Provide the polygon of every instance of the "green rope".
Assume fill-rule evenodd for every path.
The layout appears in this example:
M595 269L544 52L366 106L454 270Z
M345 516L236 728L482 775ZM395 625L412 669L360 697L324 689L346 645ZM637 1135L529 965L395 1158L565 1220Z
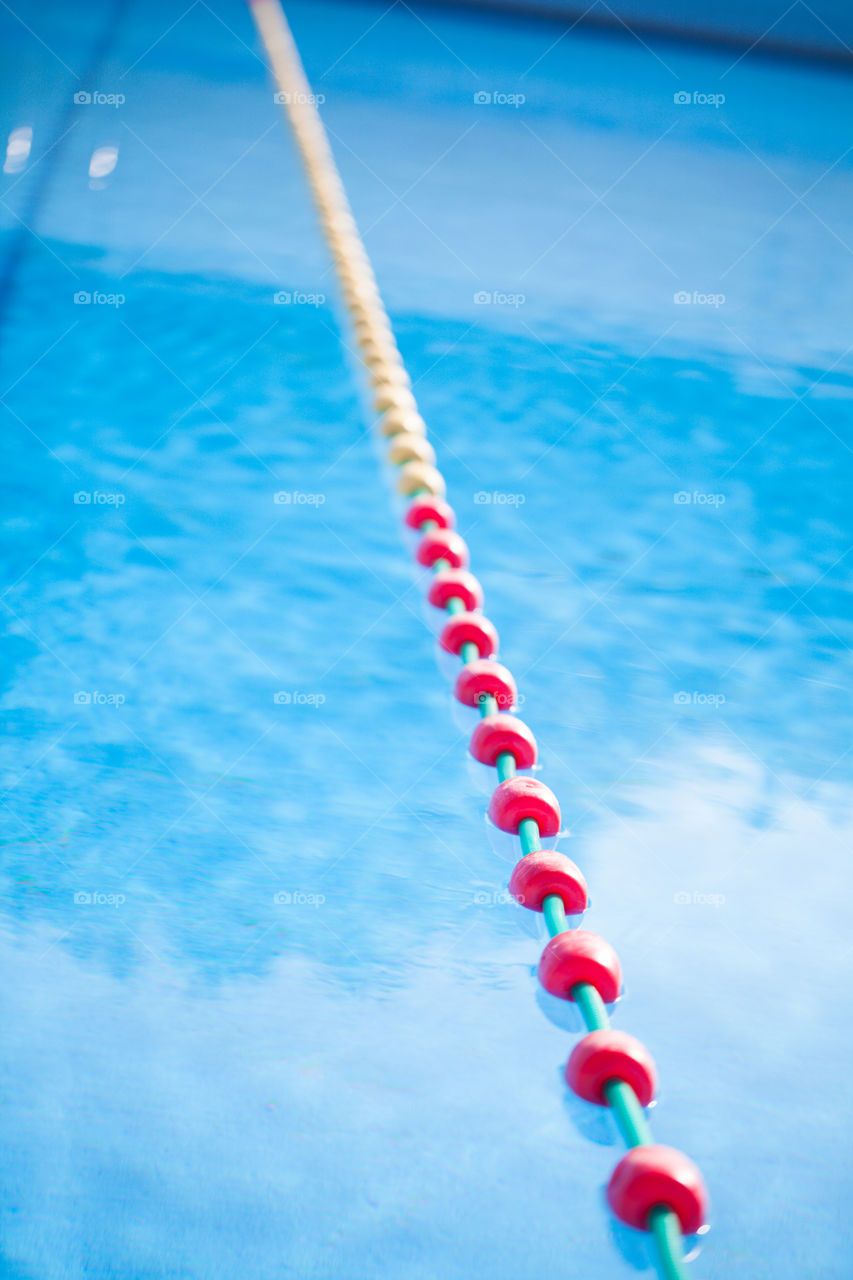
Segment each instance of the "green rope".
M609 1018L603 1001L597 989L591 983L579 983L572 988L571 995L579 1007L588 1031L607 1030L610 1026Z
M498 710L498 706L497 701L493 695L483 695L480 701L480 713L483 718L492 715L497 714Z
M342 232L337 224L352 217L316 108L306 116L287 107L295 138L310 178L330 246L335 249L341 276L353 320L357 311L368 320L368 336L372 338L387 319L366 254L356 232ZM279 5L251 5L284 100L289 104L294 96L290 89L309 90L297 47ZM651 1210L648 1226L656 1242L661 1280L686 1280L683 1262L681 1233L676 1216L662 1205ZM607 1083L608 1097L626 1142L633 1146L648 1141L648 1129L637 1097L625 1083L616 1081ZM588 1025L608 1026L606 1011L594 989L586 983L578 985L572 990ZM552 938L566 929L565 915L557 895L549 895L543 904L548 928ZM539 848L539 830L534 820L524 820L518 829L525 856ZM359 251L363 260L363 277L356 287L350 274L345 272L339 258L351 267L359 261ZM484 717L498 710L494 697L483 698L479 709ZM447 613L454 614L464 609L464 602L456 596L447 601ZM471 662L477 655L476 645L466 644L463 648L463 662ZM502 780L514 775L504 758L497 765ZM438 560L433 568L440 571L450 568L446 560ZM408 495L413 498L430 489L424 484ZM423 527L435 527L433 521Z
M657 1254L657 1261L660 1280L690 1280L683 1259L683 1240L677 1216L665 1206L658 1206L651 1211L649 1222ZM645 1114L633 1089L626 1082L614 1079L605 1083L604 1092L626 1146L630 1147L650 1145L653 1140ZM579 1008L588 1031L608 1030L610 1025L606 1007L595 987L589 983L580 983L572 988L571 995Z
M649 1225L656 1252L656 1262L660 1280L690 1280L684 1263L683 1239L677 1215L665 1206L657 1206L650 1212ZM645 1113L633 1088L625 1081L614 1079L604 1084L604 1094L625 1145L629 1148L651 1144L653 1140ZM607 1010L596 988L590 983L578 983L570 994L578 1006L588 1031L607 1030L610 1026ZM553 937L569 929L562 899L552 893L543 900L543 913L549 935ZM541 849L539 826L534 819L527 818L519 823L519 836L523 857ZM516 775L515 759L511 752L502 752L496 762L498 781L502 782ZM479 709L482 717L496 714L499 709L496 699L490 694L480 699ZM476 643L468 642L461 647L462 662L467 664L480 657ZM450 597L445 607L450 616L467 610L461 597ZM446 560L438 560L433 567L436 572L451 567ZM425 522L423 530L435 527L434 522Z
M683 1249L683 1239L678 1218L674 1212L662 1204L652 1209L649 1216L649 1227L653 1235L658 1257L658 1269L660 1280L689 1280L689 1273L684 1262Z
M611 1108L626 1146L631 1147L651 1145L653 1139L642 1107L633 1088L624 1081L613 1079L606 1082L604 1086L604 1093Z
M499 754L496 765L499 782L505 781L515 776L516 772L516 767L515 758L511 752L506 751Z
M569 929L562 899L557 894L552 894L545 897L543 904L543 912L549 933L552 937Z
M657 1264L660 1280L690 1280L683 1261L683 1240L677 1216L665 1206L658 1206L650 1213L649 1224L657 1254ZM651 1144L653 1140L644 1111L634 1090L627 1082L613 1078L604 1085L604 1093L624 1142L628 1148ZM580 1009L588 1031L605 1030L610 1026L607 1010L596 988L590 983L578 983L570 993ZM553 937L569 929L563 903L559 895L551 894L543 900L543 913L549 935ZM534 818L521 820L519 831L522 855L526 856L541 848L539 827ZM496 762L497 779L502 782L516 775L516 763L512 752L500 753ZM491 694L481 697L479 708L482 718L498 712L497 701ZM461 656L466 665L479 657L478 646L471 642L462 645ZM464 611L466 606L459 597L450 597L445 610L451 615ZM433 567L437 570L449 567L446 561L439 561Z
M535 819L529 818L521 819L519 826L519 837L523 854L527 855L536 851L541 848L539 829Z

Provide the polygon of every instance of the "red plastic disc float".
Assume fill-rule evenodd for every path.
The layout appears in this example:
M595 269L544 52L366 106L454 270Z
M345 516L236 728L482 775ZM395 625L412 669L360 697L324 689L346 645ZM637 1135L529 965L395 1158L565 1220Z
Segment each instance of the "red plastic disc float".
M566 1080L575 1093L585 1100L602 1105L609 1105L603 1087L609 1080L619 1080L631 1085L642 1107L648 1106L655 1096L657 1085L657 1076L654 1062L645 1046L634 1037L624 1032L612 1030L600 1030L587 1034L573 1049L566 1067Z
M586 882L580 870L572 860L555 850L539 850L521 858L513 870L509 884L509 891L518 902L531 910L542 911L544 900L547 896L554 894L560 897L567 915L579 914L585 911L588 904L588 892Z
M498 635L494 626L483 614L466 611L452 616L444 626L439 637L440 646L448 652L459 655L466 643L476 643L480 658L491 658L498 650Z
M433 495L421 495L413 500L405 512L405 522L410 528L419 529L426 522L431 521L441 528L452 529L455 525L455 514L452 507L445 500Z
M465 568L469 561L469 554L466 542L459 534L452 530L440 528L431 530L424 534L416 550L416 559L422 566L431 567L439 560L445 560L453 568Z
M484 696L490 695L495 698L499 707L507 710L515 704L517 693L514 679L508 669L501 664L488 659L477 659L463 666L457 677L454 690L456 698L463 704L476 707Z
M522 820L531 818L536 821L541 835L552 836L559 834L561 826L560 806L553 792L538 780L528 777L513 777L501 783L495 788L488 809L489 816L493 823L502 830L516 833Z
M483 718L473 731L470 742L470 753L482 764L495 766L500 754L510 752L514 757L517 769L531 768L536 762L538 755L535 737L526 724L514 716L506 714L495 714Z
M608 1203L617 1217L631 1227L642 1230L649 1230L649 1214L654 1207L663 1206L677 1214L684 1235L694 1234L706 1223L708 1210L708 1196L699 1170L689 1158L676 1149L663 1145L633 1147L619 1162L613 1172L607 1190Z
M462 600L466 609L471 611L481 608L483 603L483 592L480 583L469 571L461 569L449 569L437 572L432 580L428 595L429 603L439 608L445 608L449 600L455 597Z
M572 990L578 983L588 983L595 987L605 1004L613 1003L619 996L622 984L619 960L610 944L598 935L581 930L561 932L551 938L543 950L538 971L540 981L549 994L573 1001Z

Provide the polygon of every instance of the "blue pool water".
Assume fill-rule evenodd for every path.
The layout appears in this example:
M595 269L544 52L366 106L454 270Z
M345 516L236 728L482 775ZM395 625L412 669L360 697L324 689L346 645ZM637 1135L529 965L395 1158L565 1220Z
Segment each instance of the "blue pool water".
M574 1038L536 1003L537 941L504 900L508 850L493 847L411 563L342 336L333 279L248 17L239 4L63 6L55 1L3 24L12 72L2 92L3 131L33 127L29 164L4 176L3 420L5 459L2 928L4 1276L354 1280L628 1276L649 1263L639 1240L612 1227L601 1191L621 1150L604 1117L568 1099L559 1074ZM853 82L833 70L589 33L447 10L296 2L288 10L362 228L530 724L594 897L587 924L617 947L628 985L616 1022L649 1044L663 1079L654 1133L700 1163L713 1196L713 1228L692 1271L698 1277L850 1277L850 1118L843 1098L850 1041L851 635L849 115ZM89 179L93 152L118 147L114 172ZM68 105L81 84L125 102Z

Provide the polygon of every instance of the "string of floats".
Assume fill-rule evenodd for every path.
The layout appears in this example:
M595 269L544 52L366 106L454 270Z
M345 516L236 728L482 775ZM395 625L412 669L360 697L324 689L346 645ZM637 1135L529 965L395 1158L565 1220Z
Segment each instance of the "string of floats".
M587 1031L570 1053L565 1070L568 1086L584 1100L610 1108L628 1151L614 1168L606 1191L611 1210L628 1226L651 1233L660 1280L687 1280L684 1239L706 1229L708 1198L699 1170L682 1152L653 1142L646 1111L657 1093L657 1071L648 1050L634 1036L612 1028L608 1011L619 999L622 987L621 965L611 945L596 934L573 926L589 904L587 886L581 870L565 855L541 843L560 835L561 817L558 799L544 783L526 773L537 762L537 745L531 730L513 713L518 693L510 671L496 660L499 636L483 611L483 589L468 568L468 547L455 528L455 517L401 357L294 40L278 0L249 0L304 166L372 392L379 433L388 440L388 460L398 468L397 489L408 500L404 522L419 534L415 559L434 572L427 592L430 603L448 614L438 640L442 648L461 659L453 690L459 702L478 709L481 716L469 740L473 758L495 769L497 782L487 810L494 825L519 837L521 856L510 877L509 891L522 906L543 913L549 937L539 961L538 977L546 992L577 1004Z

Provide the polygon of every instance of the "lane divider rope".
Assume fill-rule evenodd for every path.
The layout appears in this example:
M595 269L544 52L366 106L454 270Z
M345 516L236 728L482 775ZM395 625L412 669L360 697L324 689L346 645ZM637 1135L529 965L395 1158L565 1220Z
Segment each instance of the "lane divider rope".
M480 710L469 748L476 760L495 768L498 780L489 805L489 816L496 826L519 837L522 855L510 877L510 893L524 906L543 913L549 937L539 962L539 978L546 992L577 1004L588 1032L568 1056L566 1082L581 1098L610 1108L628 1151L615 1167L607 1188L608 1205L624 1224L651 1233L656 1265L662 1280L687 1280L684 1238L706 1230L708 1198L699 1170L681 1151L653 1143L646 1112L655 1095L658 1077L650 1054L636 1038L611 1028L607 1007L618 1001L622 986L620 961L605 939L574 926L587 907L587 885L579 868L566 855L542 846L542 839L558 836L562 820L558 801L548 787L525 772L537 762L537 746L531 730L513 713L518 693L511 673L495 659L499 641L493 624L482 614L483 590L468 568L468 547L455 529L455 514L445 499L445 487L384 307L293 38L279 0L248 0L301 156L370 383L379 432L389 440L388 460L397 467L397 490L409 500L404 522L420 534L415 559L433 570L428 601L448 614L438 642L461 660L454 691L458 701Z

